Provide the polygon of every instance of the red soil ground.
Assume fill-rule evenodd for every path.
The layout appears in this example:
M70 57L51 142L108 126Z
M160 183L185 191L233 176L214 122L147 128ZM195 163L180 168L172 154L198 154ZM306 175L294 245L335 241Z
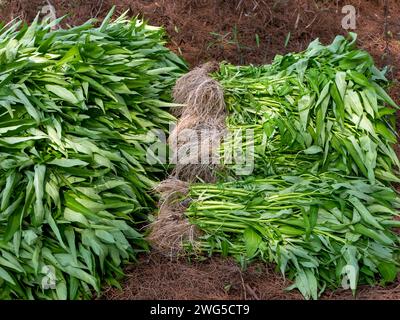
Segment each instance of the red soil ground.
M342 6L352 4L357 10L356 30L360 47L370 52L378 66L391 65L391 71L389 75L393 81L391 94L399 103L400 87L398 80L400 72L400 2L394 0L204 0L0 0L0 20L7 21L19 16L30 22L45 4L50 4L55 7L57 16L68 14L65 24L75 25L83 22L92 17L103 18L113 4L120 13L128 9L132 15L144 16L152 24L165 26L170 40L170 48L185 57L192 67L209 60L226 60L236 64L257 64L268 63L277 54L305 49L310 41L318 37L325 43L329 43L338 34L344 34L348 32L341 28L341 21L344 16L341 12ZM246 271L242 271L234 261L217 257L201 262L189 262L185 260L170 260L155 254L140 257L140 263L129 267L122 291L110 288L105 293L104 298L109 299L302 299L298 292L286 292L282 290L290 284L268 266L253 263ZM385 288L377 287L360 287L356 299L400 299L400 278L395 283ZM350 291L325 292L323 299L354 299Z

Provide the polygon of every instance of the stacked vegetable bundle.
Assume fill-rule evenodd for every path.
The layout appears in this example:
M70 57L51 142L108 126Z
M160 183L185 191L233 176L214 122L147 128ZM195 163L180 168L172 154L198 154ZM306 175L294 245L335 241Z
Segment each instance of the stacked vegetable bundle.
M317 298L326 287L336 288L345 283L355 291L358 282L374 284L376 275L380 274L384 283L392 281L396 278L399 261L398 235L391 231L391 227L400 227L400 221L392 220L400 206L400 199L393 190L380 184L372 185L365 179L342 176L332 173L325 173L318 176L308 175L259 178L236 182L228 182L217 185L192 185L189 197L195 200L186 213L190 220L206 233L196 249L207 252L218 252L224 255L233 254L243 263L248 259L259 258L265 261L275 263L283 275L288 274L289 278L295 280L293 288L297 287L306 298Z
M395 280L399 265L399 236L391 229L400 225L393 218L398 215L400 200L397 194L388 184L393 181L399 181L397 171L399 163L393 148L396 137L392 126L394 110L384 104L396 106L381 86L386 80L383 74L374 67L372 59L367 53L354 48L355 37L352 33L350 41L339 35L330 46L323 46L317 41L312 42L306 51L277 57L271 65L258 67L251 66L237 67L224 64L215 76L224 88L228 111L227 126L232 134L223 144L221 150L223 156L232 149L242 155L254 156L254 170L249 177L237 175L237 170L243 163L225 163L225 171L221 173L221 181L218 185L193 184L189 194L192 202L186 213L190 221L203 231L204 235L193 249L234 255L243 261L258 258L276 263L280 271L295 281L292 288L297 287L306 298L317 298L326 287L338 288L347 280L354 291L358 283L375 283L379 277L383 282ZM254 141L245 140L242 131L254 129ZM254 151L246 150L254 142Z
M136 19L128 20L123 15L110 23L111 12L98 28L93 21L66 30L60 29L52 31L52 27L60 21L38 23L38 18L28 27L19 21L14 21L3 27L0 34L0 298L67 298L71 299L89 297L93 289L99 291L103 280L116 285L115 277L122 274L120 264L133 258L136 252L147 248L141 234L134 229L135 224L144 220L146 212L153 206L153 200L146 193L162 168L146 166L146 148L152 141L148 131L157 128L165 129L172 116L160 108L168 105L172 85L185 68L185 63L163 46L164 31Z
M291 54L276 57L272 65L257 67L251 66L237 67L223 64L220 73L215 75L224 88L229 111L228 126L231 131L254 129L256 174L268 175L287 171L298 170L318 172L328 170L339 171L347 174L366 176L373 183L376 175L380 180L393 181L400 181L391 171L400 164L392 146L397 141L393 127L395 120L395 109L387 107L384 103L397 107L381 86L387 81L382 73L373 65L373 61L368 53L353 48L356 38L354 34L350 34L352 38L349 42L342 36L338 36L330 46L322 46L316 39L305 52ZM237 143L236 138L228 140L224 147L229 148L231 144Z

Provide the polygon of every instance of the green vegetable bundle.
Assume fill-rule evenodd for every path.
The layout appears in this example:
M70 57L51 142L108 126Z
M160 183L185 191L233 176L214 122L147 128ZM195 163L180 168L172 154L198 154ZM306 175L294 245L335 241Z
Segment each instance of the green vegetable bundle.
M164 31L136 19L127 20L124 15L111 22L112 11L99 26L95 28L95 21L89 21L82 25L68 29L51 30L59 21L39 23L37 18L29 27L18 21L12 21L0 29L0 298L45 299L49 298L70 299L90 297L94 290L99 292L103 283L117 284L115 278L122 274L121 263L133 259L136 252L147 249L146 243L139 232L135 230L135 224L145 220L148 209L154 206L153 199L146 193L163 168L146 165L146 148L152 141L148 132L153 129L165 129L172 116L161 108L169 105L171 87L177 78L186 68L184 62L163 46Z
M322 46L317 40L313 41L305 51L276 57L272 64L260 67L223 65L218 73L214 75L224 88L229 116L227 125L231 132L250 129L254 131L255 174L268 175L289 172L311 172L335 171L358 176L366 176L373 184L375 179L400 182L394 169L399 168L399 161L392 147L396 140L394 128L396 110L385 105L397 106L387 94L382 86L387 86L387 81L383 73L376 68L370 55L366 52L354 48L356 37L353 33L350 41L339 35L329 46ZM241 135L237 134L224 144L224 150L233 149L232 145L238 144Z
M192 202L186 213L190 221L201 229L204 234L195 250L235 255L243 261L256 258L275 263L283 274L294 280L292 288L297 287L306 298L317 298L326 287L338 288L346 278L354 292L359 283L375 283L380 277L383 283L394 280L398 272L399 262L399 237L392 229L400 225L394 218L398 213L400 198L390 186L390 182L399 182L398 173L399 161L393 149L396 138L394 127L396 105L384 90L387 83L384 73L376 68L369 54L354 47L356 36L350 33L350 41L339 35L329 46L323 46L316 40L303 52L276 57L271 65L259 66L240 66L222 65L220 71L213 75L225 89L225 100L228 112L227 125L230 134L221 147L222 163L225 169L220 172L220 182L217 186L205 184L191 185L190 197ZM247 176L237 171L250 164ZM245 130L252 130L254 134L246 137ZM237 153L244 162L234 161Z
M258 258L264 261L275 263L280 271L294 281L292 288L298 288L305 298L317 298L325 288L338 288L345 284L355 291L359 283L374 284L380 275L383 283L393 281L396 277L400 263L399 236L390 229L394 227L400 227L400 221L393 220L394 216L399 216L400 198L392 189L379 183L371 184L364 178L349 177L331 173L325 173L320 175L280 176L273 176L266 178L249 178L244 181L221 183L217 185L195 184L191 186L190 197L194 200L186 213L190 221L206 232L196 249L207 253L218 252L225 256L229 254L236 256L241 261Z

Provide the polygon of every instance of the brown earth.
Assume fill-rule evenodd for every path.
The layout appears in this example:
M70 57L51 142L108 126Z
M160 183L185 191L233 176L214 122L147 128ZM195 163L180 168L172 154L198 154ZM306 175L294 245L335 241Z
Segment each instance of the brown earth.
M398 71L399 64L400 42L398 41L400 34L400 2L396 0L386 0L388 4L387 25L387 36L385 36L385 21L384 8L385 0L259 0L82 0L1 0L0 5L0 17L4 22L19 16L30 22L45 4L51 3L55 8L57 16L68 15L65 24L77 25L92 17L103 18L114 4L119 14L129 9L132 15L144 16L152 24L165 26L169 36L171 49L182 54L192 66L213 59L218 61L225 60L238 64L267 63L277 54L301 50L307 47L310 41L318 37L327 44L338 34L344 34L348 32L341 28L341 21L344 16L341 12L342 6L352 4L357 10L357 20L356 31L359 37L359 45L370 52L378 65L393 64ZM285 40L290 32L290 38L285 48ZM258 45L256 39L260 39Z
M310 41L318 37L325 43L329 43L338 34L346 34L347 31L341 28L341 21L344 16L341 12L342 6L350 4L357 9L357 21L356 30L360 47L370 52L378 66L391 65L389 75L393 82L391 94L399 103L400 87L398 80L400 71L400 1L393 0L222 0L13 0L0 0L0 20L7 21L18 16L30 22L45 4L54 5L58 16L69 14L64 24L76 25L92 17L104 18L112 5L116 5L119 13L129 9L131 15L144 16L152 24L165 26L170 40L170 48L185 57L192 67L209 60L228 61L237 64L257 64L268 63L275 55L305 49ZM282 290L290 284L269 267L261 264L253 264L246 271L242 271L234 261L216 257L200 262L191 262L187 260L170 260L155 254L140 257L139 263L128 267L126 280L123 285L123 291L108 288L103 298L110 299L302 299L301 295L296 291L288 292ZM400 280L386 288L361 286L357 294L357 299L400 299ZM350 291L325 292L323 299L354 299Z
M223 299L236 300L241 299L262 300L303 299L301 294L297 290L285 291L284 289L291 284L288 280L284 280L281 275L275 272L273 268L261 263L254 263L243 271L234 260L217 257L210 258L202 262L190 261L183 259L179 260L163 257L157 254L150 254L139 259L139 264L128 267L127 276L122 286L123 290L111 288L105 291L103 298L124 300L137 299L184 300L188 299L199 300ZM395 300L400 299L400 284L399 279L395 283L385 287L359 286L356 297L353 296L351 290L326 291L320 299L333 299L350 300L354 299L379 300Z

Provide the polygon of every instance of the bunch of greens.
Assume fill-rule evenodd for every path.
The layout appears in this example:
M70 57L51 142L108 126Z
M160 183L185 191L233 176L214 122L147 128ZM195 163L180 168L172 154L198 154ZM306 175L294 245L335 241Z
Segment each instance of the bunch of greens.
M0 29L0 298L46 298L72 299L89 297L94 290L99 292L103 283L117 284L115 278L122 274L121 263L133 259L137 251L147 250L147 244L134 226L145 220L148 209L154 206L153 200L146 192L163 169L159 166L150 167L146 162L146 148L152 141L148 131L158 128L165 129L172 116L161 108L169 105L171 87L186 68L184 62L164 47L164 31L136 19L127 20L125 14L111 22L112 10L98 28L93 20L73 28L52 30L61 20L39 22L37 17L29 27L16 19Z
M350 34L351 39L347 40L342 36L336 37L332 44L325 46L321 45L318 40L313 41L305 51L276 57L272 64L260 67L223 65L215 77L224 87L227 107L229 112L228 127L232 132L250 129L254 131L255 151L255 174L265 175L290 173L336 171L348 175L365 176L373 183L375 179L399 182L397 172L393 172L399 165L399 161L392 147L396 140L396 134L393 128L395 121L395 109L386 106L398 107L381 86L388 85L383 73L376 68L370 55L366 52L354 48L356 38L355 34ZM228 139L224 146L224 150L231 149L233 144L238 144L237 139L242 139L241 135L236 134L234 139Z
M341 287L345 283L354 291L359 283L374 284L379 275L383 283L393 281L396 277L400 265L399 258L399 236L390 229L394 227L400 227L400 221L393 220L394 216L399 216L400 198L392 189L379 183L372 184L365 178L348 177L332 173L325 173L317 176L311 175L289 176L273 176L266 178L249 178L243 181L221 183L217 185L195 184L191 186L190 197L194 200L186 213L190 221L206 232L196 249L207 253L218 252L225 256L229 254L236 256L242 262L257 258L267 262L273 262L282 273L295 281L291 288L298 288L305 298L317 298L326 287L333 288Z
M195 250L235 255L243 262L249 259L258 258L275 263L281 272L295 281L292 288L297 287L306 298L317 298L326 287L338 288L346 278L354 291L358 283L375 283L379 277L385 282L395 280L399 265L399 238L391 229L400 225L393 217L398 215L399 199L389 182L399 182L398 173L399 161L393 149L396 138L394 123L395 104L383 88L388 84L384 74L375 67L369 54L354 47L356 36L350 33L350 41L339 35L329 46L323 46L315 39L304 52L276 57L271 65L259 66L235 66L224 64L214 76L224 88L228 112L227 125L230 134L221 147L222 163L226 169L220 172L219 185L197 184L191 186L190 195L192 202L186 213L190 221L201 229L204 234ZM250 163L250 170L244 170L246 176L236 170ZM245 130L252 130L254 135L245 136Z

